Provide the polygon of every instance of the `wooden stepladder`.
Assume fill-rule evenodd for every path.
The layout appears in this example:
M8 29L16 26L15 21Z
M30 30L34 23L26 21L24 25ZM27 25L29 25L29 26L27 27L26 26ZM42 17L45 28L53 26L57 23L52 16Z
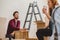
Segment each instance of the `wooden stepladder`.
M27 12L26 18L24 23L23 28L25 28L27 23L29 23L28 28L27 29L30 30L30 26L31 26L32 18L33 18L33 14L36 21L38 21L38 17L39 17L39 20L43 21L38 5L37 5L37 2L34 2L29 4L29 7ZM29 20L28 20L28 16L30 16ZM36 8L37 12L35 11L35 8ZM37 16L39 16L37 17ZM32 8L32 9L31 8ZM31 9L31 10L30 9Z

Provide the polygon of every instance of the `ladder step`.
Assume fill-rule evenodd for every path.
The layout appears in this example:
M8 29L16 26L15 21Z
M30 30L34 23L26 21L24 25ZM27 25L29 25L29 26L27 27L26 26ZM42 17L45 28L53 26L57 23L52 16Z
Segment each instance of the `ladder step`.
M34 7L37 7L37 5L34 5Z
M31 14L33 13L29 13L27 14Z
M32 22L30 21L24 21L27 22Z
M36 15L40 13L35 13L35 15Z
M31 7L32 7L32 5L28 6Z
M34 5L31 3L30 2L29 7L32 7Z

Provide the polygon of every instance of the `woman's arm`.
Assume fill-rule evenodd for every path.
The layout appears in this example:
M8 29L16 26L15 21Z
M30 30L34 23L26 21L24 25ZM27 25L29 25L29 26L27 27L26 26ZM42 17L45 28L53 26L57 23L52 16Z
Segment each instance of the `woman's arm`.
M49 14L51 13L47 12L47 10L48 9L44 8L42 10L45 15L46 15L49 20L51 19L51 16Z
M48 12L47 14L45 14L50 21L51 17Z

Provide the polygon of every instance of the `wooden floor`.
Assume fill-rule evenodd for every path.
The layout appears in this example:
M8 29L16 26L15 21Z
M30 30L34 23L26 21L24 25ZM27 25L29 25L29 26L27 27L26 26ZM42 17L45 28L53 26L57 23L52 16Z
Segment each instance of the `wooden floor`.
M39 40L36 38L27 38L25 39L11 39L14 40ZM0 40L9 40L9 38L0 38Z
M29 39L11 39L14 40L36 40L38 39L31 38ZM52 36L48 39L50 40L54 40L54 37ZM8 38L0 38L0 40L8 40ZM60 35L58 39L59 40L60 40Z
M39 40L36 38L28 38L26 39L11 39L14 40ZM0 40L10 40L7 38L0 38Z

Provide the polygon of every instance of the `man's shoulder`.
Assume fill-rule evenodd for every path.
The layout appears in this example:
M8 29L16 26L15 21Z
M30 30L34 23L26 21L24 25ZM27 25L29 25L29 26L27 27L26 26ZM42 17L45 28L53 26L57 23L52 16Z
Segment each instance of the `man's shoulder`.
M17 21L20 22L20 20Z
M12 19L8 22L14 21L16 20ZM17 21L20 22L20 20Z
M14 21L14 19L10 19L12 20L9 20L9 22Z

